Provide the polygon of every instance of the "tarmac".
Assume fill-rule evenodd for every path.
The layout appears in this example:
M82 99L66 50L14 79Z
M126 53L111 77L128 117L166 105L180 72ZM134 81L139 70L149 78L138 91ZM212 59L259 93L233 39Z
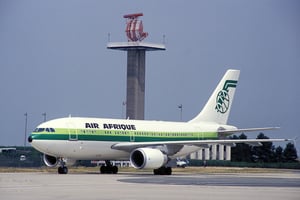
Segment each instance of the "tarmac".
M25 200L51 200L55 199L74 200L87 200L91 199L112 200L132 200L139 199L143 200L152 199L167 199L178 200L186 199L190 200L197 199L210 199L251 200L255 199L272 200L300 200L300 171L292 171L287 173L251 173L215 174L176 174L169 176L157 176L145 173L134 173L106 174L107 175L91 173L61 175L54 173L45 172L29 173L0 173L0 197L4 200L16 200L20 199Z

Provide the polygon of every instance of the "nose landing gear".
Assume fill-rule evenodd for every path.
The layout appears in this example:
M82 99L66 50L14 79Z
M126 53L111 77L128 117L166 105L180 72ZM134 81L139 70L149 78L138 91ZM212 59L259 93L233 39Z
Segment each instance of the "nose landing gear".
M63 158L59 158L59 164L60 166L58 168L58 174L67 174L68 172L68 168L66 167L66 163L67 162L63 161Z
M62 166L58 167L58 173L61 174L67 174L68 172L68 168L65 166Z

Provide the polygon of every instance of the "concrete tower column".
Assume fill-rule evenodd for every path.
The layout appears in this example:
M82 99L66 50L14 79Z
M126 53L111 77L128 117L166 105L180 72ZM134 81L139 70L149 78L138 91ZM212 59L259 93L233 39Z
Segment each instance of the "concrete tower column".
M133 119L139 119L143 120L144 118L144 112L145 90L145 50L142 50L132 49L127 51L127 93L126 104L127 102L126 111L126 118Z
M146 51L152 51L165 50L165 46L161 44L146 43L140 42L115 42L113 43L108 43L107 48L117 50L127 51L127 85L126 108L126 118L143 120L144 118L145 91L145 67Z

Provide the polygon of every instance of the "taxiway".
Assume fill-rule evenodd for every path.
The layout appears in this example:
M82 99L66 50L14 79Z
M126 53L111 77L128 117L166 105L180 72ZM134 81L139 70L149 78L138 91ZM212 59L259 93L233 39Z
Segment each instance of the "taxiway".
M148 174L123 173L115 175L85 174L74 174L60 175L53 173L0 173L0 189L1 199L10 200L30 200L34 199L45 200L61 199L68 200L98 199L109 200L128 200L141 199L145 200L150 199L168 199L172 200L183 199L210 199L251 200L255 199L274 200L282 200L299 199L300 195L300 172L295 172L283 173L279 174L275 173L241 174L196 174L192 175L188 174L181 174L169 176L156 176Z

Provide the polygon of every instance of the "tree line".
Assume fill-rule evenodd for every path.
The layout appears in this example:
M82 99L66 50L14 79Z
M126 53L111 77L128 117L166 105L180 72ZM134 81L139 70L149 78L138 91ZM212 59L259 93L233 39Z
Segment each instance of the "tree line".
M275 147L272 142L263 142L261 146L252 146L248 144L244 143L239 143L234 147L232 147L231 152L231 161L242 162L252 162L260 163L293 162L297 162L297 151L293 143L287 143L284 149L281 146ZM243 133L239 136L231 136L231 139L247 139L247 136ZM262 133L260 133L257 137L257 139L270 139Z

